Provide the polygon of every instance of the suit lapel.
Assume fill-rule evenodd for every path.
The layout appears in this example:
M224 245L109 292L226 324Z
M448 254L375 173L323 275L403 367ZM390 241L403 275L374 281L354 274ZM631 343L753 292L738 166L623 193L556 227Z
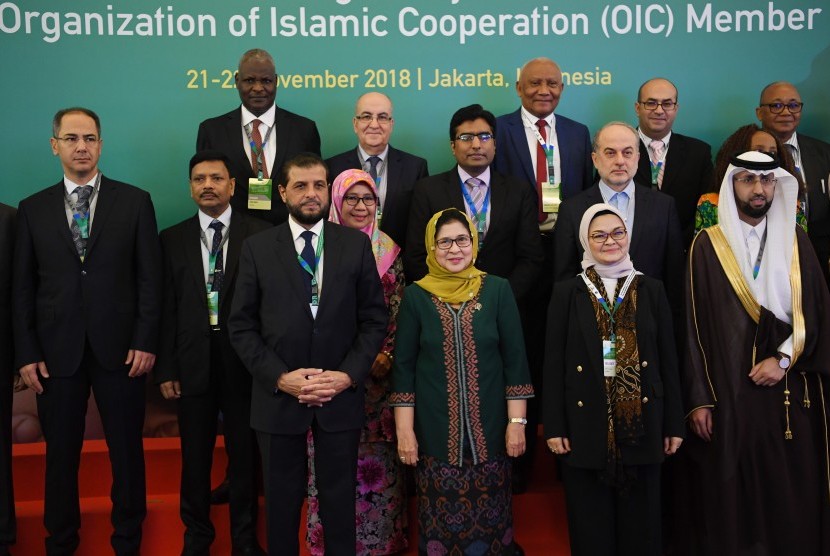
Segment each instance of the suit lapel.
M599 334L596 316L590 297L592 295L588 290L580 277L577 287L577 294L575 302L581 335L584 340L590 364L591 374L598 386L604 390L604 375L602 369L602 354L600 350L602 344L602 340Z
M275 117L274 122L275 130L271 133L275 136L276 144L275 155L270 169L272 173L276 169L282 168L284 164L285 153L287 152L287 145L290 139L290 130L283 111L275 106ZM276 180L279 178L272 176L272 179Z
M294 293L294 297L300 301L305 313L309 319L313 319L306 296L305 287L299 272L300 266L297 259L297 253L289 225L286 223L281 225L275 243L275 248L278 265L283 268L290 287ZM329 240L326 237L324 241Z
M578 183L570 176L565 176L566 171L573 167L570 160L571 149L562 149L561 146L566 145L571 141L567 131L561 123L561 119L556 117L555 124L555 129L557 138L557 142L559 146L560 168L560 173L559 180L560 184Z
M646 227L648 215L652 214L652 206L653 196L648 194L646 187L635 184L635 209L634 224L632 232L631 243L629 251L633 255L638 248L646 231Z
M675 182L682 171L683 155L686 149L681 135L673 133L669 145L665 161L665 167L662 185L660 190L667 193L674 190Z
M490 187L491 195L489 211L490 211L490 225L487 231L488 236L494 231L498 232L502 226L502 221L507 211L506 206L508 199L507 187L503 179L491 169L491 180ZM485 240L485 249L487 244Z
M393 185L401 182L402 165L400 161L400 152L390 146L387 156L386 174L387 176L385 202L383 208L383 212L387 214L392 211L396 204L400 188Z
M535 171L528 147L527 139L520 108L509 121L508 136L512 144L513 149L518 155L521 165L525 172L527 181L534 185L536 181L536 176Z
M179 239L182 243L182 253L184 253L185 264L197 290L206 292L206 286L204 274L204 268L201 248L201 233L199 219L197 214L187 222L184 235ZM201 295L205 308L207 309L206 295Z
M445 198L443 203L439 206L438 210L441 210L452 207L466 213L466 207L461 189L462 186L458 172L457 166L443 175L444 181L444 192Z
M65 200L65 185L62 179L58 184L54 186L50 192L48 212L48 220L56 225L56 231L64 240L67 246L71 251L73 255L77 258L77 253L67 218Z
M242 243L247 235L244 215L239 211L232 211L229 232L230 236L226 245L227 253L224 271L225 275L222 290L220 296L220 305L226 296L226 292L232 287L232 283L236 274L239 256Z
M235 153L232 158L239 161L242 166L240 170L247 168L246 175L252 175L251 162L244 148L241 138L242 130L241 107L230 113L225 121L229 149L227 152ZM242 185L247 193L247 183L244 184L237 184L237 188Z
M338 224L331 224L325 221L324 226L324 243L323 254L324 258L323 281L323 289L321 293L317 318L321 318L321 311L327 311L326 308L334 302L327 303L327 300L332 297L331 293L337 286L337 269L340 268L340 260L342 257L342 249L340 244L341 236L335 228Z
M119 195L118 187L114 185L111 181L102 176L98 197L95 208L90 236L86 251L87 258L91 255L98 238L101 234L108 220Z

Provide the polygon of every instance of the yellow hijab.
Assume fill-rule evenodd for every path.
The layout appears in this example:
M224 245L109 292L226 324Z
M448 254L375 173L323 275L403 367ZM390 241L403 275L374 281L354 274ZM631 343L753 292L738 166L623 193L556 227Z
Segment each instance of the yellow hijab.
M429 273L423 278L415 282L421 287L437 297L440 301L453 304L468 301L476 296L481 286L482 278L486 273L474 267L478 252L478 241L477 230L466 214L456 209L452 208L440 211L432 216L426 227L425 236L425 242L427 254L426 260ZM472 261L470 266L457 273L450 272L439 264L435 256L436 248L436 225L439 218L447 211L457 212L463 216L470 231L472 242Z

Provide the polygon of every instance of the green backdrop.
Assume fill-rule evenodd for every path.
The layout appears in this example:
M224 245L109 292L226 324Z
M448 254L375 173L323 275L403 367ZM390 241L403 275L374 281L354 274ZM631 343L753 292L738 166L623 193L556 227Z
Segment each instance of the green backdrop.
M680 109L674 129L710 142L715 150L734 128L753 121L760 88L774 80L790 80L799 88L805 103L802 131L830 140L830 9L825 0L732 1L605 4L599 1L393 0L274 0L106 1L16 0L0 2L0 59L2 63L2 124L0 201L15 205L20 199L59 180L61 168L49 149L50 119L59 107L86 105L101 114L104 145L100 166L106 174L151 191L162 228L194 212L187 191L187 162L193 151L198 122L239 105L231 79L241 52L257 46L271 51L282 79L277 104L316 120L322 134L323 156L331 156L355 145L351 122L354 100L365 91L382 90L394 100L396 120L392 143L427 158L434 173L451 166L447 129L450 116L458 107L478 101L498 115L518 108L514 86L518 67L529 58L548 55L562 65L567 85L557 112L587 124L592 131L613 118L635 122L633 106L638 86L649 77L666 76L678 84ZM465 77L432 87L436 72Z

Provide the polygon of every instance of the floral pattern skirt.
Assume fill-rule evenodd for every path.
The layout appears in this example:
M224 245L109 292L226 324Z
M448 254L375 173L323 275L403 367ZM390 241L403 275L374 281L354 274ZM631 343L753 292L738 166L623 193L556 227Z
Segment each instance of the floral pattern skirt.
M512 515L511 472L510 462L504 454L492 460L476 465L466 461L462 467L453 466L429 456L421 455L416 472L419 526L419 553L431 556L475 556L512 554L514 550Z
M407 549L407 508L403 467L398 458L396 444L388 442L361 442L358 451L356 502L356 526L357 538L356 555L363 556L367 555L376 556L391 554ZM320 519L314 468L314 446L310 432L308 440L309 464L308 503L307 522L308 527L307 542L310 553L316 556L325 554L323 525Z

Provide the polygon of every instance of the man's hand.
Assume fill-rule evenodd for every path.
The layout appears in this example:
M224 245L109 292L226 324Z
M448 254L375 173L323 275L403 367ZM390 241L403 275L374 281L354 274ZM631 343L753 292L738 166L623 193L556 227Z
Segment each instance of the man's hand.
M161 393L165 399L177 399L181 397L180 381L167 381L160 384L160 389Z
M306 403L320 406L348 388L352 386L352 379L347 373L335 370L324 370L318 374L308 377L306 383L301 386L298 398L301 403Z
M129 373L129 377L133 378L141 376L151 371L154 365L156 357L155 354L134 349L129 349L125 365L131 365Z
M508 423L505 435L507 455L513 457L517 457L523 454L526 448L525 431L525 425L518 423Z
M683 441L683 439L679 437L664 437L664 453L667 455L672 455L676 453Z
M39 378L49 378L49 374L44 360L39 362L28 364L20 368L19 373L26 386L39 394L43 393L43 387L40 382Z
M695 434L705 441L710 442L713 429L712 409L704 406L693 411L689 419L691 428Z
M749 378L758 386L774 386L785 376L785 370L780 368L778 361L775 357L770 357L753 366L749 374Z
M559 455L566 454L571 451L570 445L569 438L565 437L553 437L547 439L546 443L552 453Z

